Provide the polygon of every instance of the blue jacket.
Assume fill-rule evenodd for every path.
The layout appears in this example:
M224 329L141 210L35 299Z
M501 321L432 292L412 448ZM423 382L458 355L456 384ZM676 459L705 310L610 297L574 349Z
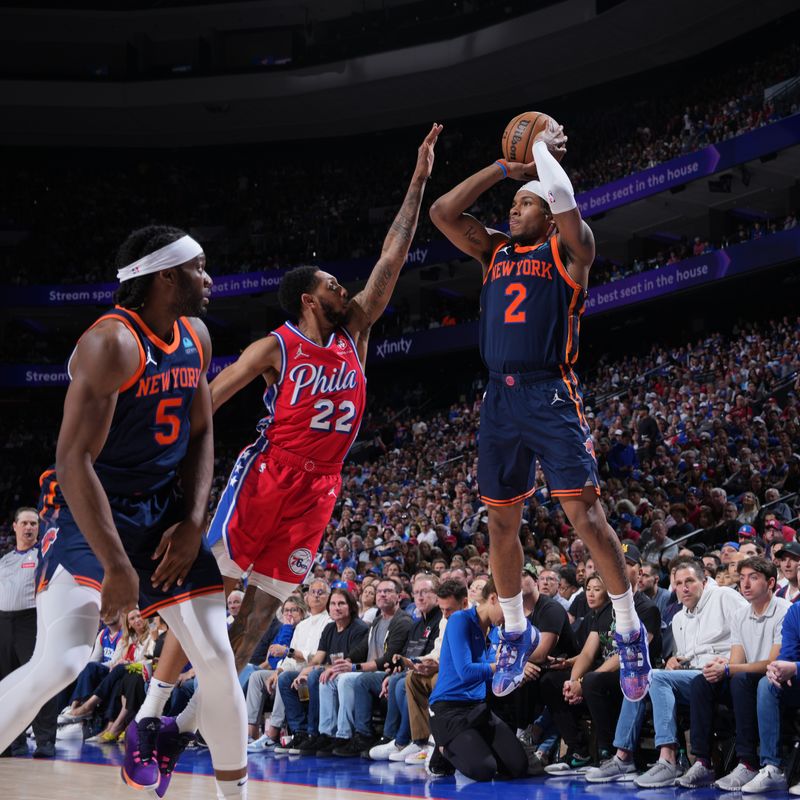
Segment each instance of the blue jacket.
M437 683L430 698L430 704L440 701L464 701L480 702L486 698L486 683L491 680L493 675L486 639L479 623L476 608L455 612L448 620L441 649L439 675Z
M791 661L796 662L797 668L797 677L793 680L793 684L800 679L800 603L793 603L787 612L784 618L782 628L782 640L781 649L777 660Z

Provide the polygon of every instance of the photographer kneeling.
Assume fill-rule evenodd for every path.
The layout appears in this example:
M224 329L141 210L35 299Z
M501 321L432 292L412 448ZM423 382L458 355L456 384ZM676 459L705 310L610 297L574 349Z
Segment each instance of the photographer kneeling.
M439 679L430 698L431 728L436 745L429 761L428 770L431 775L451 775L456 768L467 777L477 781L490 781L496 777L517 778L526 776L528 769L527 755L515 732L490 710L486 703L487 684L491 682L494 673L493 650L489 643L489 631L503 623L503 613L491 578L483 588L480 601L476 607L454 613L448 621L441 650Z

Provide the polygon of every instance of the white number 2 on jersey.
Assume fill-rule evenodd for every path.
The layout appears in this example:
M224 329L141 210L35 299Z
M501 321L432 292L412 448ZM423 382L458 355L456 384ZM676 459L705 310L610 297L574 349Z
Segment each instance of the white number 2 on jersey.
M336 408L334 402L328 399L323 399L314 404L314 408L320 412L312 417L310 424L311 429L323 431L331 431L331 418ZM346 400L340 403L338 409L341 414L335 421L334 431L342 433L350 433L352 429L352 421L355 416L356 411L354 403Z

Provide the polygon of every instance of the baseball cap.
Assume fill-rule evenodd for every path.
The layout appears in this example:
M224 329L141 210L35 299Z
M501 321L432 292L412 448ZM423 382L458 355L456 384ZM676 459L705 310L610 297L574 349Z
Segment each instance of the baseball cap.
M800 543L795 541L783 545L778 549L774 551L773 556L781 557L785 554L800 559Z
M639 548L632 542L626 540L622 542L622 548L625 559L631 563L640 565L642 560Z
M533 564L529 562L523 566L523 572L528 574L535 579L537 578L537 572L536 568Z
M757 537L757 533L753 526L748 524L743 524L738 530L737 535L741 538L748 538L752 539Z
M728 541L723 544L721 548L722 550L726 547L731 547L738 551L740 546L738 542Z
M342 589L349 590L349 586L347 581L341 580L337 580L332 582L331 587L333 589Z

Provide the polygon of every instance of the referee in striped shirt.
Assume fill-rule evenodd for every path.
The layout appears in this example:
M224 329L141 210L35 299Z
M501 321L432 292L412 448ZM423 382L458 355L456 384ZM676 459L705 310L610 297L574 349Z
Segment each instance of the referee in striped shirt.
M0 681L30 659L34 650L37 626L35 602L35 578L40 556L40 551L37 542L39 534L39 517L35 508L23 507L17 510L14 517L13 529L16 540L16 548L0 559ZM55 754L55 743L58 711L56 697L44 705L32 723L37 745L33 758L52 758ZM24 732L2 755L23 756L29 753Z

